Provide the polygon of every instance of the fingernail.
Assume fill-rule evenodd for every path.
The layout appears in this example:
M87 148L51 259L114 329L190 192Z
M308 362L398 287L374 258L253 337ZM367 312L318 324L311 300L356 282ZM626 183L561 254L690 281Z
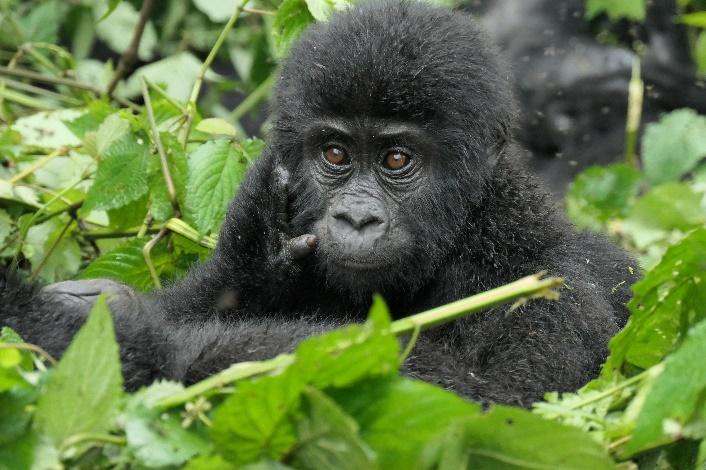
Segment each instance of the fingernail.
M312 235L306 238L306 244L311 248L315 248L318 240L316 236Z

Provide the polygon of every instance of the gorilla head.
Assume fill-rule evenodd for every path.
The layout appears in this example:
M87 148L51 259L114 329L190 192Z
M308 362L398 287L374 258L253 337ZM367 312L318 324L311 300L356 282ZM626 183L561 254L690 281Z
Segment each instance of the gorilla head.
M479 201L490 171L506 145L515 112L506 74L497 62L496 55L470 17L407 2L376 2L357 7L355 14L336 14L328 24L314 26L297 44L283 66L275 98L273 141L274 153L283 157L281 164L293 174L292 225L295 233L312 233L318 237L315 265L328 283L346 290L357 290L367 299L372 290L387 292L404 285L405 292L426 281L425 273L430 276L458 237L469 209Z

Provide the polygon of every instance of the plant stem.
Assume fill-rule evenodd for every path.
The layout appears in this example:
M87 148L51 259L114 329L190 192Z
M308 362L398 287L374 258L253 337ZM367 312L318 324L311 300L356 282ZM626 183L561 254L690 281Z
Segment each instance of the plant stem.
M398 336L405 333L425 330L452 321L461 317L520 299L541 297L554 299L558 295L555 290L563 285L563 279L555 277L542 279L543 274L539 273L518 280L512 283L433 309L392 322L389 331ZM271 372L288 366L294 362L294 356L290 354L282 354L267 361L238 363L159 402L158 406L166 408L180 405L214 389L217 389L235 381Z
M39 346L33 344L27 343L0 343L0 349L10 349L23 350L33 352L37 354L47 360L53 366L57 364L56 359L51 356L48 352Z
M270 360L255 362L245 362L233 364L228 368L210 377L160 401L157 406L164 408L168 408L185 403L211 390L218 389L233 382L234 381L262 374L286 367L294 362L294 356L290 354L282 354Z
M202 87L205 76L227 36L237 21L249 0L243 0L236 8L221 32L214 45L210 51L199 72L194 83L187 106L188 113L186 121L182 130L181 141L185 148L190 132L194 114L196 111L196 103Z
M166 222L166 227L173 232L178 234L206 248L215 249L217 241L214 237L208 236L201 236L198 231L182 220L177 218L173 218Z
M54 241L49 249L44 255L37 267L34 270L30 277L30 281L34 282L62 240L66 234L68 230L74 222L74 218L70 218Z
M88 91L97 95L102 95L103 91L92 85L68 78L48 76L34 71L24 69L12 68L4 66L0 66L0 75L9 76L14 76L50 84L67 86L73 88ZM125 99L118 97L111 97L117 102L122 105L130 108L139 110L139 106Z
M107 88L106 93L108 97L112 97L113 93L119 82L126 74L128 70L134 63L138 56L138 51L141 39L147 22L149 18L154 4L154 0L143 0L141 9L139 14L139 18L129 45L120 57L118 65L112 78Z
M151 251L157 243L163 239L168 232L166 227L162 227L156 235L149 241L145 245L143 249L143 256L146 263L155 287L161 288L161 282L153 262L151 258Z
M644 92L644 83L641 78L640 67L640 59L636 58L633 63L632 72L632 76L629 85L628 110L627 114L626 127L625 162L633 168L638 168L637 157L636 159L637 139L641 120Z
M9 182L14 185L26 177L32 174L37 170L41 168L48 163L57 157L62 156L67 154L69 149L66 147L59 147L51 153L45 157L37 161L33 164L31 166L10 178Z
M141 83L143 97L151 130L160 160L163 177L164 178L171 205L177 218L180 217L181 212L178 204L175 186L169 167L168 162L157 126L149 93L145 80L143 79Z
M274 82L275 74L272 74L264 81L237 106L231 113L231 119L237 122L248 112L252 109L267 96Z
M630 386L643 380L647 376L653 373L657 373L655 367L662 367L659 363L658 365L644 371L609 388L604 391L572 404L566 408L571 409L576 409L581 408L589 404L599 401L612 395Z
M413 332L417 328L421 328L422 331L454 320L464 316L491 308L498 305L514 301L518 299L539 297L556 298L555 290L563 285L563 279L555 277L542 279L543 273L525 277L506 285L439 307L395 321L391 326L391 332L396 335Z

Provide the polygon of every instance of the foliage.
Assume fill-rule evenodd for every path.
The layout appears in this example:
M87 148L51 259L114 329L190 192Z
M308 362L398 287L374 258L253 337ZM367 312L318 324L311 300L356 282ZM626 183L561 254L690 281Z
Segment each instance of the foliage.
M400 351L385 307L377 301L368 321L304 341L293 355L237 365L190 388L162 380L129 395L122 390L118 351L107 306L101 299L57 366L47 367L47 356L6 328L0 333L0 469L89 468L184 468L193 469L268 468L416 468L423 469L496 468L632 468L634 461L649 468L702 468L706 461L706 369L706 288L702 278L706 269L706 182L704 117L681 109L648 126L642 144L642 169L625 164L589 169L578 177L567 197L568 216L581 228L608 233L640 255L646 278L634 285L629 325L610 342L610 355L598 378L574 393L550 393L531 411L502 406L485 409L445 390L399 376ZM136 69L121 80L112 99L105 92L117 68L94 58L125 53L140 15L140 2L114 0L77 2L0 0L0 81L0 236L0 261L44 282L68 278L112 277L146 291L181 273L193 262L208 255L229 202L248 167L262 151L264 143L245 132L257 132L248 118L268 94L277 60L308 25L347 5L347 0L253 0L241 11L236 1L174 0L152 13L136 51ZM642 20L646 6L642 0L588 0L587 14ZM697 63L706 71L703 3L684 1L681 21L694 28ZM238 79L225 79L232 67Z

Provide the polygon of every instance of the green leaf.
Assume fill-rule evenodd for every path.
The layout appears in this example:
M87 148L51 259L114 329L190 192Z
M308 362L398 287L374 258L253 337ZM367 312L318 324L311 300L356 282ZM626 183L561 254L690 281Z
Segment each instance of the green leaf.
M586 7L586 17L593 18L602 13L606 13L612 19L616 19L625 18L638 21L643 21L646 16L646 5L645 0L587 0Z
M115 111L108 102L101 100L95 100L90 103L86 109L85 113L74 119L63 121L64 125L78 138L83 139L87 133L97 130L102 122L111 114Z
M188 101L192 86L201 69L202 62L192 54L188 52L180 52L140 67L131 74L124 87L119 89L121 94L129 97L141 95L141 77L145 77L151 82L163 85L167 94L178 101ZM215 80L221 77L210 70L206 74L206 80Z
M694 168L702 158L706 157L706 117L697 115L693 110L683 109L666 114L658 123L649 124L646 128L642 143L642 159L645 176L654 185L670 181L676 181Z
M208 0L193 0L193 3L196 8L207 16L213 23L222 23L228 21L235 11L237 6L242 3L242 0L222 0L218 1Z
M107 432L115 427L115 420L122 395L122 380L118 347L115 337L112 319L105 299L102 295L96 302L87 320L63 355L61 360L52 372L39 398L35 415L35 422L40 430L50 436L56 444L61 444L69 437L80 433Z
M217 450L229 460L239 464L253 463L263 458L278 460L291 450L297 441L295 426L292 414L299 406L301 394L305 386L305 376L294 369L289 368L281 375L264 377L255 381L245 381L238 384L236 389L214 413L211 435Z
M706 223L706 211L701 204L702 196L683 183L667 183L653 189L638 200L632 208L623 224L624 231L631 236L638 248L646 248L658 240L667 238L670 232L676 230L684 232L700 226Z
M352 418L344 413L333 401L320 391L312 388L305 391L302 409L303 417L297 421L297 436L300 444L293 455L292 464L299 469L323 470L328 469L335 470L376 468L375 455L361 439L358 434L358 425Z
M72 109L64 109L56 111L45 111L36 113L29 116L18 119L13 125L13 129L21 134L22 138L22 144L47 148L58 148L64 146L78 146L81 142L67 126L64 122L73 120L80 115L79 111Z
M28 431L32 416L30 407L35 402L37 395L37 388L15 388L1 393L0 394L0 448L19 439Z
M201 234L216 232L222 223L228 206L232 200L250 162L248 155L229 141L221 139L207 142L198 147L189 157L189 173L187 185L187 193L185 201L185 214L188 222L195 226Z
M292 44L310 24L314 22L314 18L310 12L305 0L284 0L279 7L275 16L272 28L272 34L275 51L278 57L284 57Z
M95 142L97 152L97 156L102 157L106 151L112 144L125 136L131 128L128 121L120 117L120 113L115 113L106 117L97 129L96 133Z
M584 228L599 231L603 229L608 221L625 215L631 203L638 194L641 176L639 172L630 166L622 164L616 164L608 166L593 166L579 174L569 188L566 198L568 218L579 228Z
M426 383L400 378L370 380L358 383L348 388L330 390L329 394L342 408L349 415L357 421L362 438L378 455L379 468L417 468L426 444L443 434L453 420L474 415L480 413L480 405L465 400L454 394Z
M348 6L352 5L352 1L348 0L305 0L310 13L316 21L326 21L335 10L340 10Z
M134 238L96 259L79 275L79 279L108 278L120 281L132 286L141 291L147 291L155 288L143 255L143 249L148 238ZM173 263L172 259L163 244L158 244L151 250L151 258L158 275Z
M59 8L59 4L56 0L52 0L47 2L42 2L32 7L25 16L20 17L20 22L24 42L35 42L56 43L58 40L58 31L63 19Z
M706 326L706 320L690 329L681 347L665 359L663 372L657 377L645 400L632 437L624 450L630 455L655 446L667 443L680 438L685 434L684 429L694 418L703 418L704 401L706 394ZM699 438L706 438L706 428ZM702 302L706 296L706 292L702 297Z
M706 11L700 11L696 12L682 15L678 18L679 22L680 22L689 26L701 28L706 28Z
M196 130L207 134L231 137L236 137L236 129L231 123L219 118L208 118L200 121L196 127Z
M67 215L53 218L44 223L32 226L27 232L21 252L32 262L32 268L36 270L41 266L39 277L48 282L54 282L60 279L69 278L78 272L81 260L80 248L76 240L71 237L71 226L76 225L72 223L67 231L66 227L67 221L71 222Z
M97 22L100 22L105 19L109 16L114 12L118 5L122 0L108 0L107 8L106 12L101 15Z
M85 202L81 210L81 214L88 214L91 210L100 209L106 210L119 208L139 199L148 192L150 149L145 143L139 143L133 135L129 134L113 144L105 151L104 158L100 161L94 182L87 194Z
M698 36L695 43L694 48L694 55L699 74L702 76L706 75L706 31L702 31Z
M0 208L0 247L5 243L5 241L12 231L12 228L14 224L13 220L10 217L8 213L4 210Z
M502 406L493 406L487 413L465 418L450 428L442 447L437 470L480 469L494 470L526 468L553 468L571 470L580 470L615 469L615 464L608 456L602 445L593 440L588 434L576 429L543 419L525 410Z
M395 336L389 332L390 317L386 306L379 296L375 296L368 320L364 325L352 325L334 330L325 334L309 338L301 342L296 351L296 367L308 374L310 383L320 388L332 387L344 387L364 378L376 376L395 376L399 368L399 344Z
M139 463L147 467L156 468L181 465L195 455L209 450L210 446L201 436L191 430L182 427L180 418L172 414L164 413L157 409L139 406L128 413L125 427L125 431L128 443L128 449L136 458Z
M706 229L697 229L679 243L669 248L658 265L646 274L645 278L633 286L634 297L628 304L631 316L626 327L611 340L609 346L611 353L603 368L602 376L611 376L615 370L619 371L626 362L641 368L646 368L656 364L682 341L690 327L706 318L706 311L702 308L706 303L706 290L704 286L706 267Z

